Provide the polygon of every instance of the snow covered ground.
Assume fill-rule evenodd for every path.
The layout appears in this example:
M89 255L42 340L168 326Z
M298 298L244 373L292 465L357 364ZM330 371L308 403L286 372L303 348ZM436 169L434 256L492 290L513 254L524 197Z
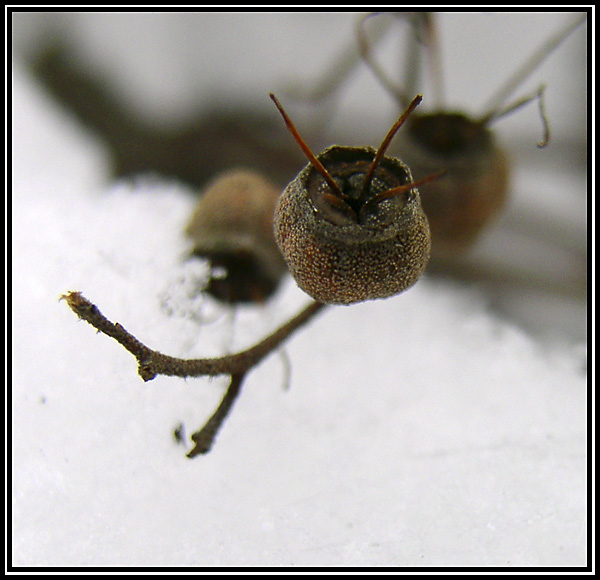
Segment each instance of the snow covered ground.
M161 377L145 384L137 377L135 360L116 343L79 321L59 297L68 290L79 290L148 345L175 356L198 357L232 352L257 341L307 301L290 280L267 306L229 312L189 290L201 272L182 261L189 247L182 231L195 201L191 191L177 182L151 178L115 183L108 179L104 146L50 99L17 61L13 81L13 375L12 379L13 561L14 565L261 566L582 566L586 560L586 321L584 305L579 300L515 292L501 305L482 286L426 277L411 290L392 299L326 310L248 377L240 397L209 455L188 460L172 433L182 423L187 436L213 412L227 383L222 378L185 380ZM290 62L304 63L301 79L318 72L319 41L339 46L352 26L353 15L341 15L346 26L334 26L331 15L215 15L194 17L84 14L67 18L67 29L80 36L82 49L111 69L123 90L148 114L160 114L161 102L184 111L207 86L196 81L208 77L225 95L236 89L262 99L290 71ZM516 160L513 212L532 207L561 220L559 226L586 240L586 167L563 165L554 153L551 163ZM580 29L554 57L573 78L563 79L552 67L539 73L548 83L548 108L558 144L586 133L582 114L571 105L584 94L581 58L586 37ZM485 47L524 45L518 53L526 54L567 15L499 16L501 27L481 14L480 60L485 63ZM539 137L539 122L532 110L508 121L504 140L527 130L533 144ZM15 48L30 50L45 20L28 17L17 22ZM486 83L508 74L510 65L491 60ZM230 56L232 38L248 47L241 64ZM160 44L162 61L147 59L144 47ZM489 247L506 239L500 230L487 238ZM344 107L369 106L352 95ZM512 255L529 255L513 238ZM563 263L569 271L586 265ZM212 57L196 47L211 47Z

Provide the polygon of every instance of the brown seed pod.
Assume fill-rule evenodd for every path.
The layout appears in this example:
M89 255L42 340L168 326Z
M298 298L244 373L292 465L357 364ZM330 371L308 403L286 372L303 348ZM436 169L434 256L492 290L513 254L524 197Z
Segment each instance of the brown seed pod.
M226 271L225 277L211 277L207 291L220 300L231 303L244 302L263 302L274 292L287 269L273 235L273 213L281 189L260 175L244 168L223 173L208 184L186 228L186 233L193 241L195 254L209 259L212 266L223 267Z
M274 222L275 236L289 269L300 288L317 300L324 303L347 304L395 295L412 286L422 274L429 259L430 235L427 219L421 207L419 193L408 166L398 159L384 156L392 137L421 99L417 97L389 132L379 149L332 146L315 157L302 140L277 100L271 95L288 125L310 162L286 188L278 201Z
M435 257L441 257L462 253L474 243L482 231L504 208L508 199L509 183L509 164L506 154L497 146L493 133L484 125L460 113L439 112L417 116L407 122L407 130L394 149L410 166L416 179L442 167L448 169L444 179L424 186L421 200L431 228Z
M538 101L545 135L537 146L545 147L549 140L549 130L543 107L544 85L532 94L505 106L507 99L521 84L574 29L585 21L584 17L571 22L544 42L507 81L491 99L483 114L472 116L439 107L432 112L415 114L407 121L407 128L396 142L393 151L410 166L414 177L418 179L442 167L447 170L445 178L428 184L421 189L421 200L431 228L433 258L452 258L463 253L472 246L486 226L503 210L508 200L510 168L506 154L500 149L490 128L492 123L534 100ZM357 25L357 38L362 58L386 90L391 93L401 106L405 106L417 83L419 52L425 46L430 61L435 95L438 104L442 102L441 64L434 15L430 13L405 13L395 15L410 22L413 33L409 47L409 60L403 89L390 79L374 57L364 28L367 20L376 14L365 15Z

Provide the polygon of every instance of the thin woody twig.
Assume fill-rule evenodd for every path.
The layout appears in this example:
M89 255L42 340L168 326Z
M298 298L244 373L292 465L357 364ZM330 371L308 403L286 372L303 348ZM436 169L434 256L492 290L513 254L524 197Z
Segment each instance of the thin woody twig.
M202 429L191 436L196 446L186 455L191 458L209 451L219 430L239 393L246 374L299 328L305 324L326 305L315 301L311 303L289 321L252 347L235 354L216 358L194 359L185 359L168 356L146 346L132 335L120 324L109 321L94 304L89 301L79 292L70 292L61 297L76 314L95 328L118 342L138 360L138 373L144 381L149 381L159 375L186 377L225 375L231 375L230 384L218 408Z
M200 454L204 454L210 451L216 435L230 411L241 389L245 374L235 374L231 376L231 381L223 398L217 409L201 430L191 435L191 437L195 444L194 448L187 454L187 458L192 458Z
M144 381L152 380L157 375L186 377L209 376L244 373L253 367L274 350L298 328L310 320L325 304L313 302L284 325L250 348L238 353L216 358L186 359L169 356L149 348L134 337L121 324L110 322L95 305L90 302L79 292L70 292L62 297L77 315L103 333L115 339L138 360L138 372Z

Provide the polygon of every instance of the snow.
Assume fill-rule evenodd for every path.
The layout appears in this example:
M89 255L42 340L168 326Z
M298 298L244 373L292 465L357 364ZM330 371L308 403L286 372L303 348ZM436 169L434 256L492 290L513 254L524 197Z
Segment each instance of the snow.
M190 291L205 272L199 266L183 263L189 244L181 233L194 204L194 193L179 183L155 177L117 183L108 179L104 147L52 102L16 62L13 81L13 285L12 384L13 566L583 566L586 561L586 375L585 308L575 300L532 297L502 295L511 306L502 312L484 286L428 277L394 299L327 309L248 376L241 395L210 453L190 461L172 433L182 423L187 437L213 413L226 385L225 378L180 379L161 377L144 384L137 375L135 361L122 347L76 318L59 296L77 289L149 346L174 356L201 357L233 352L256 342L308 301L290 280L267 306L229 311ZM567 168L536 174L519 165L515 190L526 191L541 180L551 213ZM566 223L575 232L585 226L585 176L572 169L565 178L575 189ZM81 15L73 27L82 36L92 30L87 48L92 53L103 26L94 27L94 15ZM124 54L120 80L140 62L141 51ZM184 34L180 46L162 57L172 63L190 47ZM160 31L167 38L178 30L171 20ZM310 20L299 16L299 34ZM282 78L279 59L272 78ZM121 42L132 30L123 23ZM515 208L526 205L517 194Z

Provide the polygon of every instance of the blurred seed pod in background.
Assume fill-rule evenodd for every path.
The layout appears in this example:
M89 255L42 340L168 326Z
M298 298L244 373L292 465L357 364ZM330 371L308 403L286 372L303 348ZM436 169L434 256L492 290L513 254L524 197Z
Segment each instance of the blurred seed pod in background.
M418 86L420 53L425 52L429 62L433 85L432 98L434 105L432 112L414 114L408 121L407 128L396 142L392 152L407 162L416 180L442 167L447 170L445 178L425 185L421 191L422 204L430 222L432 241L432 258L443 261L458 258L474 245L483 231L504 209L508 200L510 169L507 156L498 146L490 128L493 123L537 99L544 136L537 147L545 147L551 137L544 109L544 84L532 93L508 104L508 100L514 92L531 74L586 18L581 15L547 38L495 92L481 115L469 115L444 107L442 69L436 18L432 12L398 14L395 16L409 21L411 29L408 51L408 63L403 86L399 86L391 80L375 58L366 34L364 24L373 14L365 15L357 24L357 38L362 58L381 83L396 99L401 106L405 106Z
M508 198L509 166L506 154L496 145L493 133L482 124L458 113L443 112L415 116L408 121L406 130L396 144L395 151L409 166L415 178L423 177L443 167L448 171L443 179L424 185L421 194L421 201L430 224L433 241L432 251L437 258L451 257L465 251L475 242L482 231L503 209Z
M445 104L443 71L436 14L428 12L367 13L356 21L354 42L314 85L312 90L301 91L299 96L309 102L320 102L344 85L361 59L381 87L401 108L406 106L414 94L422 91L421 73L429 72L431 89L424 93L426 105L431 110L417 112L408 119L407 126L390 149L390 154L399 157L409 166L416 180L444 168L447 172L443 180L431 182L420 188L421 200L430 223L432 240L432 263L457 263L463 259L482 233L506 208L509 195L510 167L505 153L498 146L491 128L492 124L533 101L537 101L544 136L537 146L546 147L550 137L549 124L544 111L544 83L528 95L509 102L510 97L574 30L585 22L586 16L582 12L546 38L497 89L480 115L469 115ZM409 29L403 36L402 79L398 81L390 75L390 63L383 65L385 53L376 49L394 21L402 23ZM367 21L372 23L367 35Z
M273 216L276 203L280 193L280 188L259 174L245 169L236 169L221 174L207 185L186 228L186 234L193 242L193 254L208 259L214 269L224 269L222 275L211 276L207 291L221 301L231 303L249 302L262 303L276 290L287 268L275 241L273 231Z

